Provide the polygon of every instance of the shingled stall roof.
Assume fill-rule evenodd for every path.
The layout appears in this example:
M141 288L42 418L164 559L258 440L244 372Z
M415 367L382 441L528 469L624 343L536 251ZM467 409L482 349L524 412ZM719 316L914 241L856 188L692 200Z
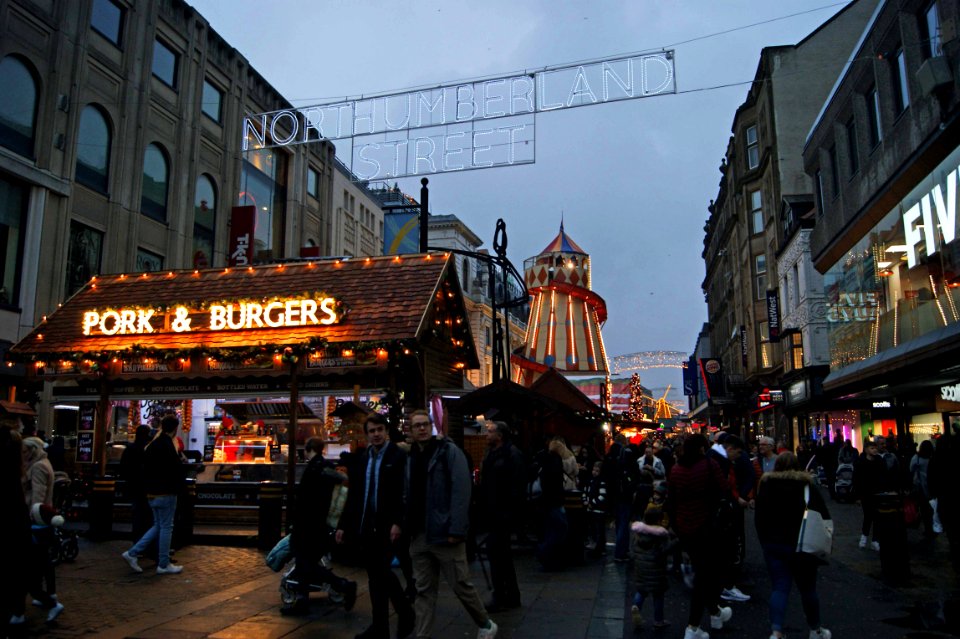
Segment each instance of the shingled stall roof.
M43 357L70 353L115 352L138 348L165 350L244 348L264 344L303 345L319 338L334 343L355 343L415 339L422 337L431 303L453 263L448 254L433 254L328 260L243 267L97 276L10 350L15 357ZM205 326L194 327L190 332L160 332L126 335L83 335L83 320L85 311L130 308L173 308L178 305L211 304L229 300L254 300L309 296L322 293L337 300L345 314L339 322L328 326L307 326L211 331ZM460 291L453 276L454 288Z

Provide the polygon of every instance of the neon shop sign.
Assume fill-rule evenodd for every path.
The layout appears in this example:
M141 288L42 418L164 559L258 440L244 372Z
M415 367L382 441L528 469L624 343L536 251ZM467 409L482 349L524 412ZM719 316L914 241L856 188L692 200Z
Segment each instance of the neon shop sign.
M924 245L926 255L931 255L938 250L938 240L942 240L943 246L955 241L957 230L957 193L960 176L960 168L954 168L945 175L945 185L937 181L929 191L925 193L908 209L902 214L902 220L906 242L903 248L906 252L908 268L914 268L919 262L919 246ZM936 229L939 229L939 239Z
M547 67L539 70L481 80L448 84L410 91L378 95L246 116L242 120L242 150L302 144L322 139L347 141L337 150L349 158L349 168L361 179L375 179L532 163L535 159L535 115L551 111L675 93L676 85L673 50L596 60L589 63Z
M155 333L187 333L197 331L221 331L332 325L340 321L341 317L337 310L337 302L334 297L319 298L296 298L268 302L242 301L210 305L204 311L198 312L182 305L174 306L163 312L155 308L134 307L118 309L92 310L83 313L82 328L83 335L139 335Z

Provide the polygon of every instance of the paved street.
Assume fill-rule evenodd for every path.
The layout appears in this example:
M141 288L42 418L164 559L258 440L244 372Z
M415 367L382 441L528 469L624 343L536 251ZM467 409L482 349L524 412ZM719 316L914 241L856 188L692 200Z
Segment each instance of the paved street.
M157 576L147 567L143 575L132 575L118 555L128 544L119 540L96 544L84 541L79 559L58 569L59 593L67 608L54 628L44 628L38 611L30 611L29 624L21 636L132 638L276 639L320 636L336 639L351 638L369 622L369 602L362 574L355 568L342 571L361 583L361 594L352 613L318 600L310 617L289 618L279 615L278 576L264 565L261 553L253 549L191 546L176 554L185 569L181 575ZM916 557L916 577L912 586L893 590L880 584L877 554L857 549L859 506L831 504L838 531L834 561L821 572L820 589L824 623L838 637L914 638L948 636L945 632L925 630L918 609L932 620L939 602L952 597L953 610L960 610L957 585L944 564L945 538L925 547L917 531L911 531L911 551ZM686 594L678 580L672 582L667 603L667 616L674 624L665 631L642 630L635 635L629 617L626 567L609 562L597 562L559 573L542 573L529 551L519 551L518 562L524 608L494 616L505 638L543 638L681 637L687 606ZM754 540L740 587L755 597L748 604L734 604L734 618L727 628L712 635L718 637L768 637L766 600L769 590L765 571ZM475 630L455 600L442 588L436 639L475 637ZM798 596L794 593L788 616L788 637L806 636ZM476 583L486 592L479 565L474 566ZM653 609L643 611L649 620Z

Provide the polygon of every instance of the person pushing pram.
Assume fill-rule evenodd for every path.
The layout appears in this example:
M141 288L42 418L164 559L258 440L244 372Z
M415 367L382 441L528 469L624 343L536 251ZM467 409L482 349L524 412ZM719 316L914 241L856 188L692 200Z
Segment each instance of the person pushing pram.
M308 464L297 487L290 544L296 567L284 581L296 592L293 601L286 603L281 609L281 613L288 615L305 614L309 608L309 596L311 585L329 584L332 589L343 596L343 608L348 611L352 609L356 599L357 583L335 575L323 562L323 557L330 551L332 544L332 532L327 520L333 498L334 489L346 481L347 476L327 465L322 456L324 441L318 437L311 437L306 441L304 449Z

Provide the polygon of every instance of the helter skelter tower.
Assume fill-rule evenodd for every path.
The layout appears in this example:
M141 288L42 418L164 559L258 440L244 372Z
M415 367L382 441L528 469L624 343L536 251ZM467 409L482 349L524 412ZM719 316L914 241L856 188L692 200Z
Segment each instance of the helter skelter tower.
M600 328L607 318L606 302L591 289L591 270L590 257L567 235L561 222L559 234L538 256L525 260L524 267L525 282L531 296L531 306L523 354L515 353L511 361L515 366L515 380L528 387L541 375L553 367L567 378L608 376L609 368Z

